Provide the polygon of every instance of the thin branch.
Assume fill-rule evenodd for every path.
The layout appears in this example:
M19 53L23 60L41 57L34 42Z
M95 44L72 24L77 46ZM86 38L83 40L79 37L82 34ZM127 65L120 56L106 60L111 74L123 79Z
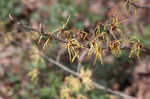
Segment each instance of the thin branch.
M48 36L53 39L62 43L67 43L68 41L63 40L60 38L54 35L55 34L50 34L46 32L43 33L45 34L41 34L41 32L37 30L26 25L24 25L18 22L17 25L21 26L23 28L34 32L38 32L40 35L44 36ZM150 55L150 49L145 47L143 47L142 50L143 53ZM88 42L87 44L81 46L85 46L84 47L89 49L89 48L88 44L91 43L89 42L93 40L93 36ZM123 46L125 47L121 47L121 50L130 50L131 48L132 47L127 47ZM102 49L106 49L107 51L111 50L107 47L102 47ZM4 34L6 34L1 32L0 35L1 33L0 37Z
M53 64L54 64L64 70L78 77L80 77L80 75L72 70L68 68L64 65L60 63L57 61L56 61L51 58L47 57L46 55L42 55L42 57L46 58L47 60Z
M44 36L48 36L53 39L62 43L66 43L69 41L62 40L62 39L58 37L53 34L51 34L44 32L46 33L40 35ZM23 28L30 30L34 32L36 32L40 33L41 32L28 26L24 25L20 23L20 24L22 27ZM150 54L150 49L145 47L143 47L142 52L144 52L146 54ZM89 42L93 40L93 36L88 42L87 44L81 46L85 46L83 47L88 48L90 47L88 46ZM122 47L121 50L129 50L132 48L128 47ZM107 49L108 51L111 50L107 47L104 47L101 49Z
M81 64L85 56L87 55L88 51L86 48L81 54L80 57L77 68L77 72L79 72L81 67Z
M56 36L52 34L48 33L44 31L41 24L40 25L40 30L37 30L33 28L30 26L23 24L18 21L16 20L18 19L14 19L16 18L11 15L9 15L9 19L12 21L16 22L16 24L17 26L30 31L39 33L39 34L43 36L47 36L58 41L63 43L67 43L67 41L63 40L60 38L59 38Z
M47 36L53 39L62 43L67 43L68 41L62 39L53 34L48 33L43 30L42 31L41 33L42 26L40 30L33 29L32 27L22 24L13 17L10 15L9 16L10 20L15 21L19 27L23 27L21 28L35 32L39 32L38 33L43 36ZM146 54L150 55L150 49L145 47L143 49L142 47L142 52ZM93 36L91 38L85 45L80 45L83 46L86 48L89 48L89 46L88 46L91 41L95 38L93 34ZM122 47L121 50L129 50L132 48L130 47ZM109 51L110 49L108 47L104 47L101 49L105 49ZM133 5L136 5L137 7L146 8L145 6L141 7L143 6L138 6L136 4Z
M67 41L61 39L52 34L50 34L46 32L41 33L41 32L26 25L20 23L17 25L19 25L23 28L31 31L36 32L43 36L47 36L58 41L63 43L67 43Z
M132 2L131 5L135 7L135 8L144 9L150 9L150 6L138 5L137 4ZM123 0L126 2L128 0Z
M136 98L125 94L118 91L114 91L105 87L104 86L97 83L93 81L92 82L95 87L95 88L106 91L110 93L114 94L121 97L125 99L136 99ZM82 79L79 73L76 72L70 69L66 66L56 61L51 58L48 57L44 55L42 55L43 57L47 59L47 60L53 64L54 64L65 71L74 75L81 78Z
M67 49L66 48L62 48L62 50L61 48L57 55L56 59L59 63L61 57Z
M133 6L137 8L146 9L150 9L150 6L141 6L134 3L132 3Z

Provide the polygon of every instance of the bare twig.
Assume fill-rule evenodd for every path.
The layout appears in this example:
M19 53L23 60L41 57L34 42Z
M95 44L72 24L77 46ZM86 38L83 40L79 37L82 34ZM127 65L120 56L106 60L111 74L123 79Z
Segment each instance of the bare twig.
M136 98L125 94L118 91L114 91L105 87L104 86L97 83L93 81L92 82L95 87L96 88L102 90L104 90L108 92L116 95L121 97L125 99L136 99ZM51 58L48 57L44 55L42 55L43 57L47 59L47 60L53 64L54 64L65 71L74 75L81 78L82 79L79 73L76 72L70 69L66 66L56 61Z
M79 72L81 67L81 64L85 56L87 55L88 51L86 48L81 54L80 57L77 68L77 72Z
M66 48L62 48L62 50L61 48L57 55L56 59L59 63L61 57L63 54L67 49Z
M17 25L19 25L23 28L34 32L38 32L40 35L49 37L63 43L67 43L67 41L63 40L52 34L45 32L41 33L41 31L39 31L28 26L20 23Z
M134 3L132 3L133 6L137 8L146 9L150 9L150 6L141 6Z
M26 25L22 24L19 22L17 22L17 25L21 26L24 30L25 29L35 32L37 32L43 36L48 36L53 39L62 43L66 43L69 41L62 40L62 39L58 37L53 34L50 34L46 32L43 33L45 34L41 34L41 32ZM145 47L143 47L142 50L143 53L150 55L150 49ZM84 46L85 48L89 48L88 43L89 45L89 42L93 40L93 36L88 42L87 44L81 46ZM129 50L132 48L128 47L122 47L121 50ZM105 49L109 51L110 49L107 47L102 47L102 49ZM0 33L1 35L6 33Z
M20 23L17 19L14 19L16 18L11 15L9 15L9 19L12 21L16 22L16 25L19 25L17 26L30 31L36 32L43 36L47 36L58 41L63 43L67 43L67 41L63 40L60 38L59 38L56 36L52 34L48 33L43 30L42 24L40 24L40 29L38 30L35 29L30 26Z
M136 3L132 3L130 4L136 8L145 9L150 9L150 6L138 5ZM126 2L128 0L123 0Z
M40 25L40 30L37 30L29 26L22 24L13 17L10 15L9 16L10 20L12 20L16 22L18 26L23 28L24 29L35 32L37 32L41 35L43 36L47 36L53 39L62 43L66 43L69 41L64 40L53 34L48 33L46 32L42 29L42 25ZM94 37L94 34L89 41L84 45L81 45L85 47L85 48L89 48L89 46L88 46L91 41L96 38L98 38L96 37L98 36ZM145 48L145 46L142 50L142 52L147 53L145 54L150 54L150 49L149 48ZM124 47L120 49L123 50L130 50L131 48L130 47L126 48L128 47ZM103 47L103 49L107 49L108 51L111 50L107 47ZM143 5L143 7L135 5L138 7L145 8Z

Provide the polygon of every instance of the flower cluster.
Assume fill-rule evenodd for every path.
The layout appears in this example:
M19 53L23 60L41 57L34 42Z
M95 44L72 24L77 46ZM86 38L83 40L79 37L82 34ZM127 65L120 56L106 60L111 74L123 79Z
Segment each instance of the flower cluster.
M31 46L33 47L29 50L29 54L31 59L31 63L32 69L28 74L28 76L32 77L31 78L31 81L35 83L39 82L38 81L38 77L40 73L39 71L39 67L41 67L41 64L45 64L45 62L43 58L41 57L41 53L35 44L34 46Z
M136 7L134 5L135 1L136 2L140 0L125 0L125 7L126 7L128 11L134 10L135 16L136 14Z
M103 23L99 23L96 25L94 33L90 33L83 31L85 30L81 30L74 28L66 28L67 24L68 25L70 18L70 16L67 20L61 27L55 30L51 33L52 32L49 32L49 36L44 44L43 48L48 45L48 42L52 39L50 35L52 35L56 34L57 40L59 37L59 40L63 42L68 50L70 61L73 62L77 59L80 61L79 59L80 55L79 55L81 50L85 48L88 48L88 56L90 56L94 55L95 56L94 65L99 58L100 61L102 65L103 63L103 50L106 49L110 51L111 51L112 55L116 56L120 56L122 54L122 50L121 45L126 40L121 26L123 22L128 21L126 20L122 20L118 19L122 16L117 13L115 13L108 22L109 23L101 24ZM139 58L141 52L143 47L139 47L141 43L140 42L137 44L133 44L131 41L130 43L131 52L129 57L137 56ZM135 1L133 0L126 0L127 5L131 4ZM41 40L42 36L41 36L39 41ZM134 47L131 48L131 45L132 46ZM136 56L135 54L136 52ZM61 40L60 39L61 37Z
M132 47L130 53L129 57L131 57L129 58L136 56L139 60L140 56L140 53L143 47L143 45L139 42L135 42Z
M28 74L28 76L32 77L31 78L31 81L35 83L35 85L38 81L39 72L38 68L35 68L31 70Z
M94 63L94 65L99 57L101 64L103 64L102 51L102 49L98 41L94 40L94 41L90 43L90 50L89 48L88 56L92 56L90 55L94 54L96 58L95 57Z
M66 44L68 51L70 59L72 62L76 59L74 58L78 58L79 60L79 51L82 47L79 42L75 39L71 39L73 40L69 40L67 44Z
M111 42L110 43L109 47L113 55L120 56L122 52L121 51L120 46L121 44L119 40L115 40Z
M122 22L127 21L125 20L119 21L118 17L120 16L114 15L113 16L111 19L110 23L108 25L109 29L110 27L110 32L114 39L117 39L114 33L115 32L120 33L117 35L120 35L123 39L123 33L121 27L121 23L124 23Z
M74 99L76 96L76 99L87 99L89 98L85 95L81 93L83 93L89 90L93 89L93 87L91 79L91 74L92 76L91 70L88 69L86 70L82 68L81 67L80 76L82 78L77 78L71 75L71 76L66 77L64 83L61 87L61 89L60 93L61 99Z
M93 89L92 80L91 79L92 73L90 69L86 69L86 70L83 68L81 68L80 73L80 77L82 78L82 82L85 86L86 89L89 90Z

